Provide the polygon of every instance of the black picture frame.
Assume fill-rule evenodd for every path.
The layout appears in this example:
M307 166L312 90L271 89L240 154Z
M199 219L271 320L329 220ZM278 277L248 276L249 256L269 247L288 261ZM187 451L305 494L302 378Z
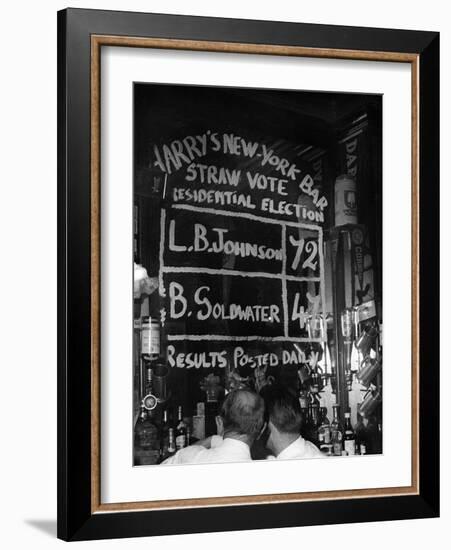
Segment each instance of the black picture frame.
M430 32L290 23L76 9L69 9L58 12L58 537L65 540L80 540L206 532L435 517L439 515L439 148L439 33ZM418 387L419 425L418 494L361 498L189 508L161 509L99 513L93 511L91 415L92 381L91 362L93 340L91 310L92 303L91 162L91 39L93 35L132 37L312 48L332 51L330 57L338 57L334 52L374 52L374 59L383 59L386 53L411 54L417 58L418 81L417 98L419 103L418 134L418 171L419 233L418 295L419 383Z

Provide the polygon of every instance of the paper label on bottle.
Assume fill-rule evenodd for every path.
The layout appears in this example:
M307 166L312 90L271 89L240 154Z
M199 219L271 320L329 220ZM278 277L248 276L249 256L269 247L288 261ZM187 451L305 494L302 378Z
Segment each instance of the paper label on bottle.
M160 335L159 326L155 323L151 324L142 329L141 344L141 353L147 355L158 355L160 352Z
M341 442L334 442L333 447L333 454L337 456L341 456L342 452L342 447Z
M344 449L347 453L349 455L355 455L355 440L345 440L344 443Z
M185 435L180 435L176 437L176 446L177 450L184 448L186 443L186 439Z

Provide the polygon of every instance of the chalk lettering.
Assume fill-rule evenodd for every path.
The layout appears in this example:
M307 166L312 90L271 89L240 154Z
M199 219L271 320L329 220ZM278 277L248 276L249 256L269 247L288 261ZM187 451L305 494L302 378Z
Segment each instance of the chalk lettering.
M187 247L183 245L176 245L175 242L175 220L171 220L169 226L169 249L170 251L179 252L185 252L187 249Z
M215 152L220 151L221 147L221 143L217 136L219 135L215 132L210 135L211 145L211 150Z
M321 211L317 211L309 209L303 205L290 203L286 201L281 201L277 202L270 198L265 197L261 201L260 209L264 212L286 216L294 216L299 220L306 220L318 223L324 223L324 213Z
M299 184L299 189L304 193L311 197L315 206L321 210L324 210L327 206L328 203L326 197L319 197L319 191L313 188L314 183L313 179L308 173L302 180Z
M183 286L180 284L175 282L171 282L169 286L170 313L171 319L177 319L183 317L187 310L187 299L183 296L184 290ZM177 302L179 304L179 308L177 311Z
M223 134L223 152L227 154L238 155L242 155L246 157L253 157L258 149L258 143L252 142L248 142L240 137L233 134Z
M262 144L262 151L263 157L261 162L262 166L269 164L279 171L285 176L290 179L295 180L298 174L300 174L301 170L297 168L294 164L290 163L287 159L278 157L272 149L268 149L265 144Z
M174 140L169 144L162 144L161 149L155 144L153 150L155 159L153 164L164 172L171 173L180 169L183 165L191 162L195 158L199 158L205 156L207 152L207 134L192 136L187 136L182 140Z
M305 310L304 306L299 304L301 300L300 296L300 292L296 292L292 311L291 320L294 321L299 320L299 326L302 330L306 323L307 317L308 319L308 314Z
M267 353L252 355L245 353L245 350L241 347L236 347L233 352L233 363L235 368L240 367L245 367L256 368L264 366L277 366L279 362L277 354L268 352Z
M283 256L283 252L281 248L272 248L265 245L261 245L244 241L236 241L227 238L228 229L217 227L212 227L211 231L217 239L213 239L209 236L207 228L202 223L195 223L194 227L193 246L188 248L186 245L177 245L175 242L175 236L176 224L175 220L171 220L169 226L169 250L176 252L185 252L190 250L194 252L205 252L208 254L226 254L244 258L251 257L263 260L269 260L282 261ZM184 232L186 236L186 228Z
M262 174L257 173L253 174L246 172L247 179L251 189L269 190L270 191L285 196L288 194L286 190L285 184L289 181L285 179L280 179Z
M249 209L255 209L256 205L253 203L251 195L238 193L235 191L225 191L198 189L189 189L177 187L173 187L172 196L174 203L180 202L202 204L213 204L223 206L240 206Z
M190 164L187 168L185 180L190 182L195 181L202 184L208 183L208 185L217 184L228 185L236 187L239 183L241 174L241 170L230 169L222 167L218 168L216 165L194 164Z
M196 223L194 227L194 251L198 252L201 251L207 250L209 246L209 241L206 239L207 231L204 225Z
M207 296L210 291L210 287L206 286L201 286L194 292L194 302L203 307L197 311L197 319L203 321L212 318L216 320L237 320L249 322L257 322L280 323L280 319L279 306L272 304L266 306L258 305L252 305L230 304L226 305L219 303L212 303Z
M214 351L209 352L187 353L182 352L176 353L176 348L172 345L167 345L167 361L169 366L173 368L188 368L186 369L195 368L197 369L202 368L225 368L227 365L227 351L223 350L218 352Z

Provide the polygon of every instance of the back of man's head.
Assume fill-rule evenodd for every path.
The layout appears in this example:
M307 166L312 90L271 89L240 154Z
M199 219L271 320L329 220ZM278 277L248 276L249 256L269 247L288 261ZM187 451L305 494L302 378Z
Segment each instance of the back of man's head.
M236 436L247 439L249 442L253 442L259 434L263 426L264 420L264 402L261 396L250 390L240 389L229 392L222 405L220 415L222 419L225 437L230 436Z
M265 395L266 411L267 418L277 429L280 433L293 434L299 435L302 424L302 417L300 405L296 396L287 389L281 386L272 386Z

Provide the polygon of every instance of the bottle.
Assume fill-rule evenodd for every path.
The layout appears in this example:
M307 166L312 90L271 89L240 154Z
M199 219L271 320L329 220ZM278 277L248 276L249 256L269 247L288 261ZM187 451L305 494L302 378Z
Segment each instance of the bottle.
M367 437L366 428L363 420L359 413L357 416L357 422L355 426L355 431L356 453L362 455L367 454Z
M318 445L318 431L320 426L319 417L319 412L320 408L318 404L314 403L311 407L310 412L310 441L316 445Z
M318 430L318 443L320 450L326 454L330 454L331 450L331 431L330 422L327 416L327 408L325 407L320 408L321 413L321 417L320 426Z
M382 449L379 443L379 436L378 423L376 418L372 414L369 418L365 419L367 422L366 427L367 441L367 445L366 449L368 454L377 454L381 453Z
M337 177L335 183L334 196L335 194L335 226L339 226L347 224L358 224L356 197L356 183L354 179L348 175L344 174Z
M308 394L309 393L305 390L301 390L299 393L299 401L301 409L309 408L308 407L310 402Z
M154 360L158 358L160 354L160 324L158 319L148 316L142 317L141 332L141 354L151 360Z
M331 431L331 440L333 447L333 454L336 456L342 456L343 444L343 433L341 425L339 419L339 413L340 405L333 405L333 420L330 427Z
M164 453L160 453L160 458L158 462L160 464L165 461L169 457L174 455L177 451L175 441L175 433L174 428L168 428L168 430L167 445Z
M175 433L174 428L169 428L168 433L168 445L167 456L171 456L176 453Z
M151 366L149 362L145 362L146 375L145 386L145 395L149 394L153 395L153 371Z
M169 431L168 412L166 408L163 413L163 417L162 422L160 428L160 454L163 458L168 454L169 441Z
M356 455L356 448L355 433L352 427L350 417L350 412L345 412L345 421L343 441L344 441L344 449L347 453L347 455Z
M146 365L146 376L145 381L144 396L142 401L145 408L149 411L154 410L157 406L158 402L156 396L154 395L153 384L153 371L151 366L148 362Z
M178 408L177 425L175 433L175 438L176 446L177 450L184 448L186 445L186 436L187 428L185 423L183 419L182 410L182 406L179 406Z
M305 439L309 439L310 431L310 422L309 407L304 407L302 408L301 409L301 416L302 420L301 425L301 434Z
M141 404L139 417L135 426L135 439L136 445L145 451L152 451L159 449L158 434L157 428L153 422L151 416L148 412L143 404Z

